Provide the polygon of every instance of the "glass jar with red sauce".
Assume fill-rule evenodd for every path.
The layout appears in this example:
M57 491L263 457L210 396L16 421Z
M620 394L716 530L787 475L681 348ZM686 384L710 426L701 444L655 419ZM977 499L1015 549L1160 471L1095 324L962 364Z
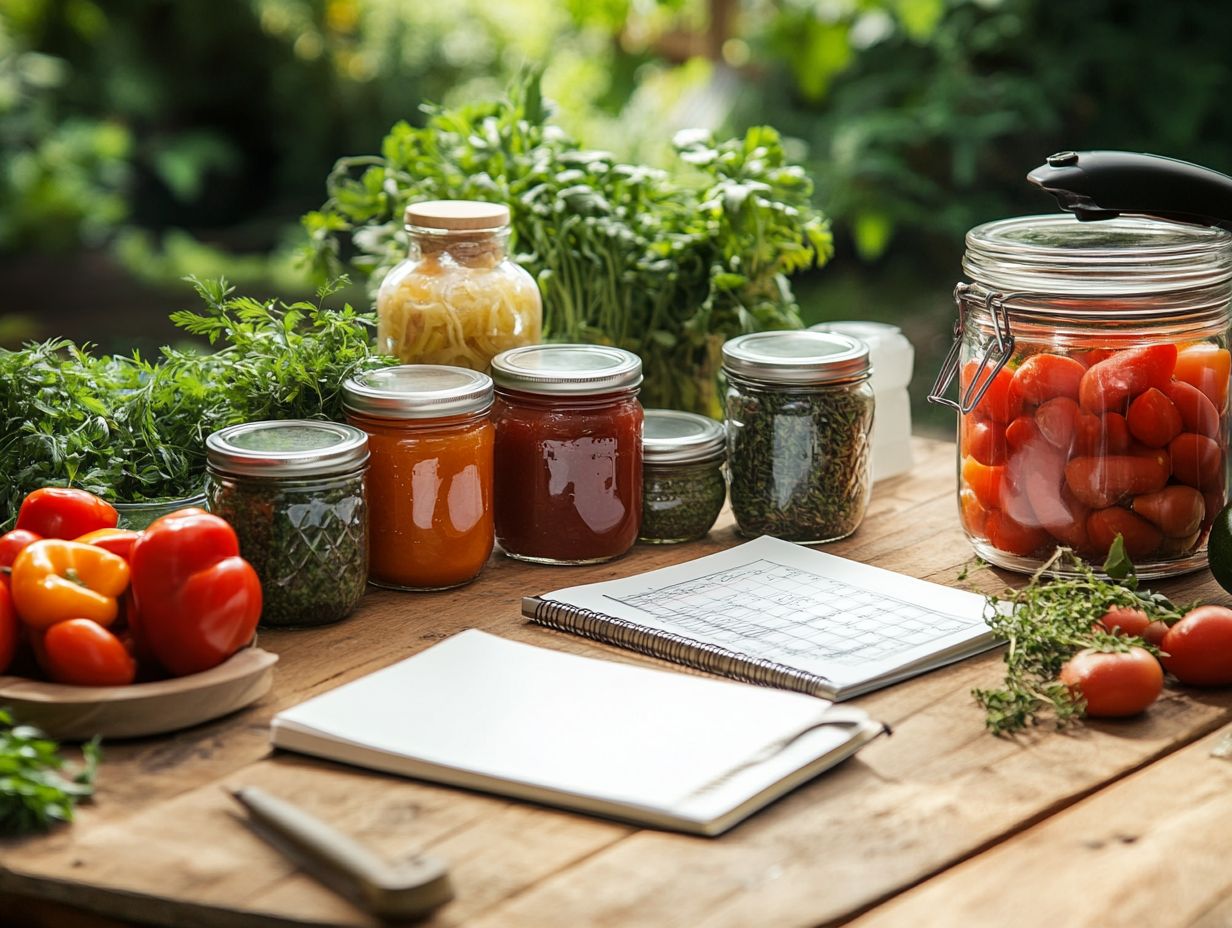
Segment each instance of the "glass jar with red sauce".
M492 361L492 376L497 387L493 414L496 448L495 521L497 541L509 557L548 564L591 564L614 559L626 553L637 540L642 507L642 446L643 412L636 395L642 378L640 358L629 352L613 347L559 344L523 347L504 352Z
M459 586L477 577L493 550L493 428L488 416L493 396L492 380L485 374L463 368L435 365L404 365L357 375L342 385L348 422L367 433L370 456L367 487L370 516L370 552L369 581L380 586L406 590L436 590Z
M983 225L969 231L963 269L971 282L959 284L957 340L931 398L939 402L949 377L959 380L958 486L962 524L978 555L998 566L1030 573L1042 567L1058 547L1066 547L1098 567L1119 534L1141 578L1169 576L1206 566L1205 543L1212 523L1228 499L1229 355L1228 340L1232 294L1232 235L1223 230L1142 219L1121 218L1085 224L1068 215L1019 217Z

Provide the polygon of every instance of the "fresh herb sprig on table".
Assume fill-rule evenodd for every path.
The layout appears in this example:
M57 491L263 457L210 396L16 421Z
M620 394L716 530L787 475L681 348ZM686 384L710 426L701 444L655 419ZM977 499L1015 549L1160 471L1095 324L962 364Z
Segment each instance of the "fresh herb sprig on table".
M204 439L210 432L233 423L268 418L341 418L340 383L356 372L394 362L374 354L371 345L374 318L346 306L336 310L323 305L336 287L321 288L318 303L263 301L237 296L225 281L192 281L205 309L174 313L172 320L188 332L206 337L220 348L212 353L163 349L157 361L133 356L99 356L62 338L28 346L18 351L0 351L0 529L9 526L24 495L41 486L76 486L113 501L143 501L191 496L201 491L204 472Z
M585 150L552 123L535 73L514 85L507 100L450 109L424 107L430 118L423 128L397 123L383 142L380 155L340 159L327 181L328 202L304 218L315 264L325 276L338 273L344 259L375 289L386 272L407 254L401 214L409 201L441 198L490 200L511 207L515 259L536 278L543 296L546 334L553 339L613 344L636 352L644 361L646 405L685 408L719 417L722 409L715 381L724 339L756 329L798 328L801 323L787 276L828 259L833 247L825 219L811 204L812 182L802 168L788 162L779 134L770 127L753 127L744 137L718 142L708 132L684 132L675 138L676 161L669 172L620 162L608 153Z
M93 782L101 754L97 741L86 742L82 748L84 763L77 771L67 771L57 744L32 727L16 724L9 710L0 709L0 836L16 836L45 831L57 823L72 821L75 804L93 795Z
M995 734L1007 735L1050 720L1060 729L1082 718L1085 708L1082 698L1057 679L1063 664L1081 650L1127 651L1132 647L1142 647L1157 654L1158 650L1140 637L1109 633L1096 624L1110 608L1121 606L1143 610L1150 618L1170 625L1179 620L1184 612L1161 594L1140 590L1119 536L1103 569L1110 579L1100 578L1088 564L1062 548L1030 578L1023 588L988 597L985 620L996 634L1007 641L1005 681L999 689L976 689L972 694L986 711L986 727ZM1061 565L1075 575L1048 579L1045 574Z

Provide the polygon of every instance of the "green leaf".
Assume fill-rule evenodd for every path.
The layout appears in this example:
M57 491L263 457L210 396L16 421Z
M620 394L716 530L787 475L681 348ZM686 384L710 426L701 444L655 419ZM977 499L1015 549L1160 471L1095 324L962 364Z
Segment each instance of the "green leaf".
M1109 552L1102 569L1106 575L1116 580L1124 580L1136 574L1135 568L1125 549L1123 536L1118 532L1110 547Z

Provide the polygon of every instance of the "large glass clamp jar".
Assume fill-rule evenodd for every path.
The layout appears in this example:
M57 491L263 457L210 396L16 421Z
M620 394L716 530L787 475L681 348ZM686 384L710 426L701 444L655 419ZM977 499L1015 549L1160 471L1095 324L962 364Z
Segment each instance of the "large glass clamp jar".
M980 225L967 234L963 270L968 280L957 285L955 340L929 399L958 409L958 494L963 526L978 555L995 565L1024 572L1037 571L1061 545L1099 566L1119 534L1141 577L1173 575L1204 566L1206 535L1228 496L1229 301L1232 296L1232 234L1219 229L1124 217L1088 224L1064 214L1022 217ZM944 395L957 378L958 401Z

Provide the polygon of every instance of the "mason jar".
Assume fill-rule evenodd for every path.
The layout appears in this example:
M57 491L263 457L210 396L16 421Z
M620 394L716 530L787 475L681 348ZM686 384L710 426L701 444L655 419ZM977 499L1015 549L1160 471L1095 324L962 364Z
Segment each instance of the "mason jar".
M511 350L496 357L491 368L497 392L492 414L495 431L495 530L498 543L507 555L516 559L549 564L589 564L612 560L628 552L637 539L642 510L642 452L643 412L637 397L643 373L640 358L627 351L607 346L552 344Z
M312 420L277 420L242 424L222 429L207 438L206 492L209 510L229 522L238 536L241 555L253 565L261 581L263 601L261 624L268 627L302 627L323 625L341 620L352 611L365 591L368 571L368 510L364 485L369 455L366 434L345 424Z
M542 307L539 289L531 275L508 256L510 212L503 204L474 201L447 200L413 203L404 210L409 243L408 257L388 272L378 289L377 302L378 325L377 344L379 353L395 356L403 362L458 366L486 372L494 355L514 347L538 343L541 335Z
M670 544L696 540L705 536L713 526L726 500L727 488L725 473L725 432L722 424L706 416L674 410L648 409L645 413L643 443L643 474L642 515L639 540L654 544Z
M1232 234L1218 229L1131 218L1083 223L1068 215L1019 217L981 225L968 232L963 268L968 280L957 285L956 340L929 399L958 408L958 498L963 528L979 556L998 566L1027 573L1036 571L1062 546L1099 567L1119 534L1140 578L1170 576L1205 566L1205 542L1213 521L1228 499L1229 302L1232 297ZM942 395L955 376L959 383L958 403Z
M727 444L732 508L740 534L753 537L765 534L806 544L834 541L852 534L863 520L871 492L871 432L874 414L874 394L870 382L869 348L863 341L837 333L793 331L752 333L729 340L723 345L723 362L727 380Z

